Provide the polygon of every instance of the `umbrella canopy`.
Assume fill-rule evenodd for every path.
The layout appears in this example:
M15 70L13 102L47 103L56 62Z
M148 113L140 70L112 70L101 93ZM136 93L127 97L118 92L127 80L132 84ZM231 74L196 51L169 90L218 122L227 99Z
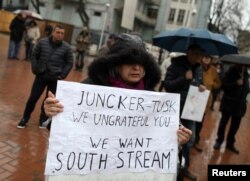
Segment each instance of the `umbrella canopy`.
M12 13L17 14L21 14L19 13L26 15L28 19L29 18L33 18L35 19L42 20L43 19L41 15L33 11L29 10L22 10L18 9L20 10L16 10Z
M250 65L250 56L244 55L235 54L232 54L228 55L224 55L224 56L220 58L221 62L227 63L240 64L246 65Z
M216 34L204 29L199 29L179 28L181 29L173 30L167 30L162 32L158 35L153 38L153 45L163 48L169 51L170 52L186 52L189 45L193 44L197 44L202 48L204 49L207 54L212 55L216 55L221 56L227 54L236 54L238 53L238 49L236 45L226 36L222 34Z

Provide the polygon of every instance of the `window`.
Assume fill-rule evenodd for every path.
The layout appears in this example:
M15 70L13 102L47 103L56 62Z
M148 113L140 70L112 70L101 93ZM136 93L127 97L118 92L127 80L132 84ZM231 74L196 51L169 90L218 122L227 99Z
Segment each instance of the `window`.
M177 23L182 24L183 24L184 19L185 15L185 10L179 10L178 18L177 19Z
M61 9L61 5L59 4L55 4L54 7L54 9L60 10Z
M94 16L99 16L100 17L102 13L98 11L94 11Z
M176 9L172 8L170 10L168 21L170 22L174 22L175 15Z
M40 0L39 3L40 7L45 7L45 1L44 0Z
M150 18L156 19L157 18L158 10L156 9L148 9L147 16Z

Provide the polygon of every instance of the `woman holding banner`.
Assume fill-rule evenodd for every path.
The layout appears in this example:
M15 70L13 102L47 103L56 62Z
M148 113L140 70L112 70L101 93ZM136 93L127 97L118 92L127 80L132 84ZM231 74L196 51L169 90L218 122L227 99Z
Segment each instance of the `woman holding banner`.
M146 90L153 91L155 87L159 82L161 77L160 69L157 63L152 56L146 50L143 42L138 36L125 34L121 34L116 41L116 44L111 48L106 56L99 57L89 66L88 73L88 77L83 83L106 86L122 88L140 90ZM49 97L45 100L44 105L45 113L50 117L54 116L59 113L63 111L63 106L55 96L51 93L49 93ZM187 142L190 138L193 132L182 126L180 126L178 132L177 130L179 144L183 144Z
M138 36L134 35L125 34L121 34L116 41L117 43L113 46L105 57L100 57L93 61L93 62L89 67L88 78L81 83L83 83L106 86L140 90L149 90L153 91L155 86L159 83L161 75L160 69L158 65L154 59L151 54L146 51L145 46L143 42ZM49 97L45 100L44 105L45 111L47 116L51 117L63 111L63 107L53 94L49 92ZM178 132L178 140L180 144L182 144L188 141L192 133L190 130L180 125Z

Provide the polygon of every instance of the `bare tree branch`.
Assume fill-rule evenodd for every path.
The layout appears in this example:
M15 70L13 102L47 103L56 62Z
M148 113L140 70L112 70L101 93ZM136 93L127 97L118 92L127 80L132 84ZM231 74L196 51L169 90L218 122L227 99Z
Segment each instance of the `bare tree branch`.
M221 33L229 35L234 39L234 42L237 38L239 29L243 28L243 13L242 9L244 8L244 1L232 0L214 0L212 8L208 22L208 29L213 32ZM250 24L250 19L249 22Z
M31 2L37 13L40 14L40 1L38 0L31 0Z

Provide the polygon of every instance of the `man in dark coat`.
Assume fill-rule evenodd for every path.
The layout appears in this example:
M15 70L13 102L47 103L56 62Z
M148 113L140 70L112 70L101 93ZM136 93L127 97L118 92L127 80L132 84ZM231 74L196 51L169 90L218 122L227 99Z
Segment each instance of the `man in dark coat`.
M246 99L247 95L250 91L249 84L249 75L245 67L241 65L235 65L226 72L224 77L222 81L222 88L224 92L221 102L220 110L222 114L217 134L217 139L213 149L219 149L224 140L225 130L227 124L231 116L231 124L227 135L227 139L226 148L235 153L239 155L239 150L234 146L235 140L235 136L239 128L240 124L242 118L246 112L247 105L245 104L247 103Z
M198 45L194 44L189 46L187 50L187 55L180 56L172 59L171 65L168 67L167 72L164 83L166 92L179 93L181 97L180 102L180 112L181 114L186 100L189 88L191 84L199 86L200 91L205 91L205 86L203 85L202 72L199 63L203 55L203 51ZM182 124L193 132L192 136L189 142L183 145L183 150L182 152L185 159L184 172L184 176L188 177L191 180L196 180L196 177L188 170L190 159L190 152L195 140L195 122L190 120L181 119Z
M47 37L39 41L32 53L31 59L32 67L32 71L36 76L32 87L31 94L27 102L22 119L17 126L19 128L25 128L30 116L34 109L36 103L47 86L46 96L49 90L54 93L56 92L57 80L62 80L66 78L72 68L73 64L73 56L72 51L70 45L63 40L65 31L62 26L56 25L53 30L51 37ZM43 128L42 124L47 118L43 110L43 105L42 109L39 122L39 127Z
M24 22L24 18L22 14L19 14L11 21L9 29L10 29L10 37L9 46L8 55L8 59L17 59L17 57L20 45L21 39L22 41L23 34L25 30Z

